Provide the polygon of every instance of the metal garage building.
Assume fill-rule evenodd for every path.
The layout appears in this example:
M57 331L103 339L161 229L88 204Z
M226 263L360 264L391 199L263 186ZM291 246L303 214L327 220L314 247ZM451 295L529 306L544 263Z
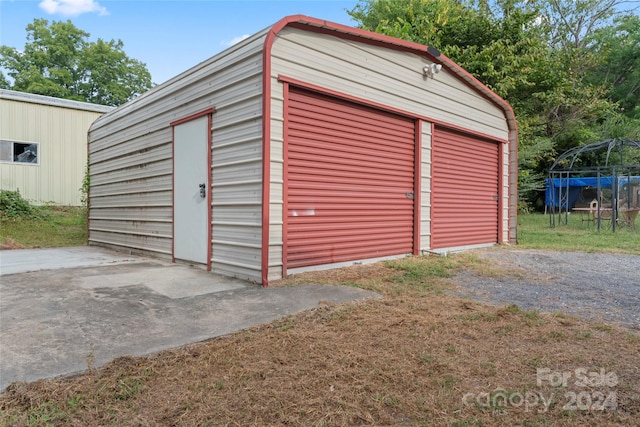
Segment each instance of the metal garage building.
M201 264L214 271L264 284L296 272L437 250L450 250L515 241L517 185L517 130L511 106L434 48L304 16L290 16L98 119L90 128L90 244L97 244Z
M87 132L90 126L100 115L113 109L112 107L8 90L0 90L0 189L14 191L18 189L23 197L37 204L53 203L57 205L81 206L81 188L87 164Z

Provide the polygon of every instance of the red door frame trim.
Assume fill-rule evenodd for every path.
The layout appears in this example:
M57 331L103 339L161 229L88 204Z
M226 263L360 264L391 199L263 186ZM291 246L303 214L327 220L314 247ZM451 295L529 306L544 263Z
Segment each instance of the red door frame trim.
M429 174L430 182L429 180L430 186L429 215L429 250L432 250L433 246L433 214L434 186L433 173L434 151L435 127L435 123L431 122L430 149L429 151L430 155L430 176Z
M175 126L181 124L188 122L192 120L207 116L207 143L208 147L207 152L207 202L208 206L207 217L207 265L207 271L211 271L212 245L212 190L212 175L211 171L212 161L212 116L215 111L215 107L210 108L170 123L172 134L172 226L172 262L175 263L175 258L174 254L175 246Z
M379 103L369 100L357 97L327 88L302 81L282 75L278 75L278 81L316 92L328 95L355 103L382 110L413 119L417 119L434 123L459 131L469 134L476 135L480 137L502 143L508 143L508 140L497 138L493 136L459 126L446 123L439 120Z
M288 229L288 136L289 102L289 84L285 82L283 85L284 94L283 109L284 118L283 131L283 189L282 236L282 276L283 278L287 277L287 257L288 241L287 237Z
M215 113L215 107L212 107L205 110L201 111L180 119L174 121L170 123L170 126L173 127L180 124L199 118L208 114L212 114Z
M503 198L504 178L504 168L503 164L504 158L504 149L502 145L499 145L498 148L498 190L498 235L497 243L501 244L505 243L503 237L503 210L504 202Z
M274 24L267 32L265 36L262 61L263 65L263 91L262 108L263 154L262 226L262 254L261 265L263 286L268 286L269 237L270 173L270 161L271 135L270 131L271 109L271 56L272 48L278 33L288 26L293 26L307 31L332 34L359 41L363 43L385 46L391 49L413 52L417 55L423 56L440 63L450 71L458 79L475 90L503 110L508 126L508 135L510 169L509 240L515 242L515 237L517 206L517 145L518 133L515 114L512 108L507 102L461 67L444 55L435 58L427 52L427 46L339 24L302 15L292 15L284 18Z

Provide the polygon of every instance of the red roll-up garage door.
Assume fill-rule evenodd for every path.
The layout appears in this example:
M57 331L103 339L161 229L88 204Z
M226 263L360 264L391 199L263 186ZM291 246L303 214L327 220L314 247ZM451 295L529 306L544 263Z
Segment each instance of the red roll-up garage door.
M414 161L415 143L414 120L372 108L312 92L290 87L288 103L286 154L286 194L287 212L285 240L287 269L375 258L413 252L414 184Z
M463 133L436 127L433 140L432 155L432 249L437 249L489 243L498 242L499 206L499 155L500 143L483 139Z

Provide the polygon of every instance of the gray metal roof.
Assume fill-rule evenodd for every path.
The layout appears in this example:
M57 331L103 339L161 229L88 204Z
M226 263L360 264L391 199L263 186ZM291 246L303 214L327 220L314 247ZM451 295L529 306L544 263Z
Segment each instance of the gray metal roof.
M0 99L5 99L38 104L55 106L65 108L104 113L108 112L114 109L114 107L101 105L78 101L57 98L53 97L15 91L10 90L0 89Z

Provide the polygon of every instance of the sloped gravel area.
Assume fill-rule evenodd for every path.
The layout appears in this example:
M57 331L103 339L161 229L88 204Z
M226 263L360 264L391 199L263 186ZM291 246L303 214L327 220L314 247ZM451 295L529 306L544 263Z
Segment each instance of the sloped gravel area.
M466 270L458 274L452 281L458 285L457 294L495 304L515 304L524 309L568 313L587 320L614 323L640 333L640 255L590 253L492 248L475 251L476 256L489 261L476 272Z

